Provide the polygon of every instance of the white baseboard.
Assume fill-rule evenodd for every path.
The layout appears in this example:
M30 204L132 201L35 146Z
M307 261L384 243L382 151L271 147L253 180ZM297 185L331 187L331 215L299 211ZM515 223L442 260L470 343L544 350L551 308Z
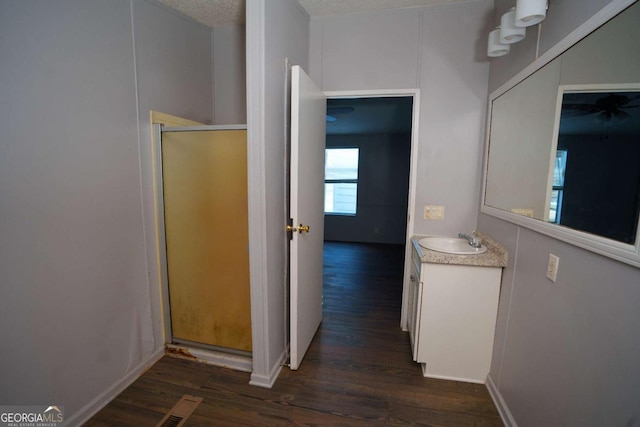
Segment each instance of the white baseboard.
M136 367L130 371L127 375L116 382L97 397L71 416L65 420L65 426L80 426L85 423L112 400L129 386L146 370L158 361L164 354L164 346L150 355L147 359L143 361Z
M272 368L270 372L267 376L263 375L259 375L255 373L252 373L251 378L249 384L252 385L267 388L272 388L280 373L282 369L284 363L288 354L288 350L283 350L283 351L277 361Z
M426 372L427 366L425 363L421 363L422 373L424 377L447 380L462 382L472 383L479 384L484 384L486 381L479 380L474 378L458 377L442 375L437 375L431 374Z
M517 424L509 409L500 392L496 386L490 374L487 376L486 385L488 390L495 404L500 415L502 420L506 427L517 427Z

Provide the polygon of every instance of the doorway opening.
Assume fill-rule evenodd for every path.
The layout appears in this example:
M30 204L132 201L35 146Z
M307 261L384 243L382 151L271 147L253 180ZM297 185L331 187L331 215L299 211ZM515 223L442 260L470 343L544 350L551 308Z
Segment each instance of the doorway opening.
M400 293L404 302L404 285L409 274L410 238L414 231L410 213L414 210L415 175L417 152L419 91L378 93L347 93L341 92L327 93L326 150L358 149L357 178L344 195L347 202L347 211L355 203L351 214L328 212L325 205L325 244L331 248L325 247L324 255L340 252L340 243L347 243L344 249L359 248L392 253L404 251L404 259L396 260L404 265ZM336 198L336 189L328 186L331 182L325 181L325 192L333 191L334 203ZM405 329L405 313L398 312L400 326ZM342 263L343 274L349 274L349 263ZM327 268L335 270L335 262L329 261L330 267L325 266L325 277L327 277ZM331 167L327 156L327 168Z

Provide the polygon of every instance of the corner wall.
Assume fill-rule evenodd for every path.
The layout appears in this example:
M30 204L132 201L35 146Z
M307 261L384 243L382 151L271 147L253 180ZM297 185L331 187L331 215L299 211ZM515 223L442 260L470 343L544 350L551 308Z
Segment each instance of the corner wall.
M213 63L214 99L214 125L243 124L247 123L246 80L246 26L233 26L217 27L212 30Z
M288 340L285 324L285 286L286 250L288 243L284 229L286 196L285 191L285 164L288 136L288 95L284 88L290 86L284 60L288 57L290 65L299 65L308 71L309 17L295 0L247 0L247 102L249 189L249 216L253 350L253 370L251 384L271 388L279 373L286 354L285 350Z

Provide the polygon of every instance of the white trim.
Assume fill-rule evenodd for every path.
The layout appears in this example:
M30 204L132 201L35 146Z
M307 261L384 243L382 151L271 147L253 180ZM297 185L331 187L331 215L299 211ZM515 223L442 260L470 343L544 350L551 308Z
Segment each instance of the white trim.
M506 427L517 427L517 424L506 403L503 397L498 389L495 384L490 373L487 377L486 384L487 389L499 413L502 420Z
M276 366L279 367L280 361L272 367L268 366L270 344L268 291L267 250L266 198L265 149L265 115L266 109L264 95L266 91L265 74L265 21L266 0L253 0L246 3L246 40L247 130L248 192L250 280L253 368L251 384L266 386L261 379L270 378ZM276 377L280 370L276 369Z
M592 84L563 84L559 85L559 89L560 93L598 92L607 93L612 91L621 92L635 92L640 91L640 83L634 82L629 83L614 83Z
M159 264L159 271L161 303L164 344L172 342L172 336L169 298L168 275L166 241L164 210L164 202L162 154L162 130L160 124L153 124L153 149L154 157L153 162L155 166L153 170L154 174L155 208L155 213L157 232L157 253Z
M325 91L324 93L328 99L339 99L359 97L360 98L409 96L413 97L412 114L411 147L410 150L410 172L407 217L407 227L405 239L405 263L403 277L402 310L401 314L400 325L402 330L407 330L407 313L406 313L409 283L411 271L411 253L412 249L411 238L414 234L416 193L418 161L419 135L420 101L420 89L417 88L413 89L390 89L368 90L344 91Z
M330 91L324 91L324 93L328 99L345 99L359 97L365 98L378 97L387 97L410 96L420 93L420 89L415 89L409 88L407 89L384 89L374 90Z
M231 369L244 372L252 372L253 363L251 357L208 349L195 348L191 346L178 344L167 344L165 348L180 350L179 352L175 352L167 351L167 356L179 358L187 360L193 360L198 362L220 367Z
M412 124L410 171L409 196L407 218L407 228L405 250L405 263L403 279L403 290L401 316L401 328L408 326L408 317L407 313L408 303L408 292L411 272L412 254L412 250L411 237L415 234L414 229L416 217L415 210L416 198L418 160L419 138L420 99L420 90L416 89L414 97Z
M487 112L487 124L486 128L481 201L481 212L535 231L604 256L629 264L636 267L640 267L640 235L637 234L635 246L599 236L516 214L489 206L485 204L487 170L491 125L492 101L519 83L601 26L637 0L614 0L606 6L510 80L492 93L489 98Z
M426 378L438 379L452 381L463 382L477 384L485 384L485 381L480 381L476 379L461 377L442 375L426 374L426 363L421 363L422 375Z
M257 386L265 388L272 388L280 373L286 360L286 358L289 353L288 348L283 351L278 359L278 363L274 364L271 369L269 373L265 375L259 374L254 371L251 376L249 383L251 385Z
M290 127L291 113L291 92L292 68L293 64L290 63L289 58L285 58L285 78L283 82L284 98L284 109L283 126L284 130L283 147L284 156L283 161L283 168L284 172L283 183L283 210L285 214L284 222L288 224L291 217L290 206L291 195L290 190L291 137L291 131ZM290 318L289 314L290 308L290 260L291 248L289 240L287 238L284 244L283 287L283 334L285 346L286 360L289 360L290 324Z
M640 267L640 251L638 247L640 244L640 236L636 236L636 245L626 244L599 236L544 222L540 220L519 215L513 213L488 206L483 205L480 210L484 213L524 227L540 233L599 254L625 263L636 267Z
M234 125L202 125L186 126L164 127L162 128L162 132L177 132L198 131L221 130L247 130L247 124L236 124Z
M94 399L71 416L65 420L65 426L80 426L84 424L97 413L128 387L132 384L149 368L164 356L164 348L160 348L150 355L147 359L143 361L122 378L114 383Z

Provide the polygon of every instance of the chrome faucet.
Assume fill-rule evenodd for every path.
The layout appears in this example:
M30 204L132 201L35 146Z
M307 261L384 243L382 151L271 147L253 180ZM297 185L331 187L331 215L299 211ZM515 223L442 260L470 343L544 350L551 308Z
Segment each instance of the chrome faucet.
M474 231L470 234L472 235L468 235L464 233L459 233L457 237L465 239L468 241L469 245L476 249L481 247L482 242L482 238L476 236Z

